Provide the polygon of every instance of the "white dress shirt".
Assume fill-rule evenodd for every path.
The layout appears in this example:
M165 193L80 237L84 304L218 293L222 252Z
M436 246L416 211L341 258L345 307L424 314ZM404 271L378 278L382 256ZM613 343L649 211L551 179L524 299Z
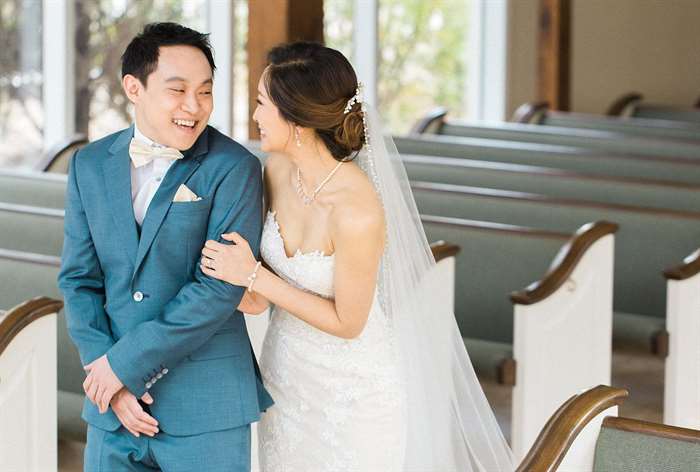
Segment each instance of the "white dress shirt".
M158 158L153 160L147 164L138 168L137 169L131 161L131 188L133 209L136 222L141 226L147 211L148 207L162 180L175 159ZM155 142L144 135L135 124L134 127L134 138L156 147L165 147Z

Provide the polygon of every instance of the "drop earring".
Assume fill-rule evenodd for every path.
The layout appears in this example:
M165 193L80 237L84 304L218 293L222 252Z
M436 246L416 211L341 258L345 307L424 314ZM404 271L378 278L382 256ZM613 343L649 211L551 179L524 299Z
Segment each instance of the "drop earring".
M295 127L295 137L296 145L297 147L301 147L302 144L301 143L300 132L298 127Z

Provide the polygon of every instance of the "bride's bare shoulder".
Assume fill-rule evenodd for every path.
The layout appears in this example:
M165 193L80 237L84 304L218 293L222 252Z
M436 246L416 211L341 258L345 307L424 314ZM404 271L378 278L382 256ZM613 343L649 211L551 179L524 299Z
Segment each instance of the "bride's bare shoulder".
M384 214L380 199L372 183L364 172L354 164L346 167L346 184L338 193L333 206L333 226L339 231L365 235L372 234L376 236L383 236L384 220Z

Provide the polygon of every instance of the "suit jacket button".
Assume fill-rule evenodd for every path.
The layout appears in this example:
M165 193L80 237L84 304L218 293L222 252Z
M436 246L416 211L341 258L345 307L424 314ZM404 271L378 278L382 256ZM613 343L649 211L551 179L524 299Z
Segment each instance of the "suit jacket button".
M144 297L142 292L140 291L136 291L133 295L133 299L137 302L141 302L142 301Z

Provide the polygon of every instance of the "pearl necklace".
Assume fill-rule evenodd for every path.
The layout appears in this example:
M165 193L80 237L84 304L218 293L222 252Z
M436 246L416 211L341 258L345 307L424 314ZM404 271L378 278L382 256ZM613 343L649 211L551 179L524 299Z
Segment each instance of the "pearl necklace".
M315 199L317 195L323 187L333 176L340 167L344 162L340 161L336 166L329 174L317 187L313 192L311 196L308 196L304 190L301 176L301 172L300 168L297 168L297 175L296 186L297 192L304 204L306 206L310 205Z

